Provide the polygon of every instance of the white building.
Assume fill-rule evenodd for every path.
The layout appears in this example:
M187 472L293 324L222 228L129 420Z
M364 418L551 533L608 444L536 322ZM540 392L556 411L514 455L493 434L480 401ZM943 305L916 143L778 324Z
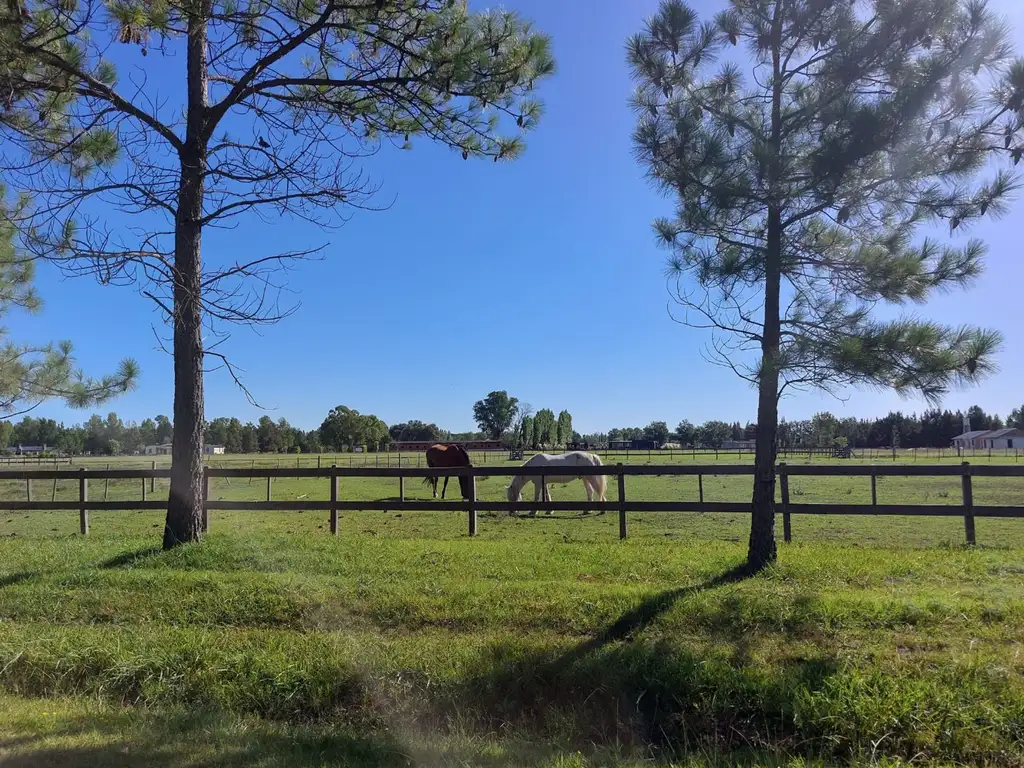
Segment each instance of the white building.
M220 455L225 454L226 450L224 445L212 445L206 444L208 445L204 445L204 454L209 455Z
M953 439L953 446L962 449L979 449L983 450L992 449L1024 449L1024 430L1013 428L1006 428L997 430L978 430L965 432Z
M157 445L148 445L144 447L144 454L147 456L156 456L171 455L171 444L170 442Z

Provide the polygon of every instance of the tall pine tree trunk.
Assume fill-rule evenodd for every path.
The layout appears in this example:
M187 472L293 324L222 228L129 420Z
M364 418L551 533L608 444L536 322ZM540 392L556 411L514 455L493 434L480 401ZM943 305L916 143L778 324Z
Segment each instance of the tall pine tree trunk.
M774 201L769 203L766 231L764 316L761 344L762 357L758 380L759 390L751 528L748 549L748 567L753 570L760 570L776 560L776 546L774 534L775 498L775 468L778 422L779 372L779 352L781 331L780 302L783 236L781 208ZM782 3L774 5L771 33L771 43L773 50L773 79L771 129L771 155L768 179L770 196L777 193L782 147L782 88L780 55L783 20Z
M748 548L748 566L753 570L761 570L776 559L776 548L774 532L775 498L775 468L778 422L778 391L779 379L778 358L780 338L781 238L781 218L777 208L771 208L768 219L762 360L758 385L759 391L751 529Z
M206 146L207 73L206 60L206 3L200 3L189 21L187 50L188 86L188 110L185 145L180 156L181 169L175 236L173 310L174 399L173 414L172 469L163 547L168 549L182 543L200 540L203 532L203 435L204 429L201 244Z

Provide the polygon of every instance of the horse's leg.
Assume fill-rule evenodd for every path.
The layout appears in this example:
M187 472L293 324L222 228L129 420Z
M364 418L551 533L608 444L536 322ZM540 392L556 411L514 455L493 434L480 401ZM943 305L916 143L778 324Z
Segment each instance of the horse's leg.
M444 482L442 490L442 500L446 499L445 498L447 486L450 478L449 476L445 476Z
M542 494L542 487L539 482L539 478L534 478L533 482L534 484L534 507L530 513L531 518L537 516L537 506Z
M430 480L432 487L432 496L435 500L437 497L437 476L431 476Z
M588 503L593 502L593 489L591 485L590 477L583 477L583 481L586 491ZM589 509L585 509L582 514L587 516L589 513Z
M551 487L545 483L544 487L546 498L546 502L552 502L551 491ZM553 511L549 508L545 511L548 516L553 515Z

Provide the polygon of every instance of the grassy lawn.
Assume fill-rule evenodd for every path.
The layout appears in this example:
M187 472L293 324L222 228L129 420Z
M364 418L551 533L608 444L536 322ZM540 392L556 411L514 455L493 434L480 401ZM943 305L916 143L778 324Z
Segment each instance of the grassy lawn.
M202 766L447 765L451 766L1024 764L1024 524L1018 520L978 520L978 549L964 549L961 519L795 517L793 545L781 546L779 566L755 578L739 578L733 569L744 557L747 520L738 515L634 513L628 541L618 542L615 516L519 518L481 515L479 538L466 538L463 514L355 512L343 516L340 537L327 535L325 512L216 513L204 544L167 553L158 551L161 515L128 511L91 513L92 535L77 536L77 513L0 513L0 766ZM958 479L890 478L879 484L880 500L959 504ZM866 482L801 477L803 500L867 500ZM696 478L633 478L629 493L648 500L696 497ZM1024 489L1011 479L985 478L974 483L977 503L1020 503ZM706 477L705 496L715 501L749 498L748 478ZM343 498L387 498L397 495L397 481L353 480L342 484ZM275 481L274 498L327 498L327 481ZM264 484L219 480L212 496L262 499ZM139 498L139 485L110 482L109 498ZM481 498L500 498L503 481L496 477L480 482ZM583 498L581 485L555 489L555 499ZM407 496L426 499L429 490L409 481ZM50 481L39 481L33 498L50 498Z

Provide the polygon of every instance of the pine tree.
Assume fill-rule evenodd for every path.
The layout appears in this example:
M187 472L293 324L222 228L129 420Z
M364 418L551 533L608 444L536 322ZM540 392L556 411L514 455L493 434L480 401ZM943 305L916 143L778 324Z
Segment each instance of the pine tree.
M711 22L701 24L696 13L678 0L665 0L644 31L629 40L628 55L637 82L635 152L657 188L677 201L675 215L655 221L655 234L671 253L667 270L687 323L712 330L711 355L759 389L749 566L759 569L774 560L775 455L779 396L791 388L881 387L935 399L952 386L974 382L991 371L1000 335L982 329L949 327L909 315L882 321L870 311L878 304L924 303L931 294L969 284L979 273L985 248L977 239L955 246L921 234L922 227L947 226L950 237L962 233L973 219L999 213L1016 182L1010 170L991 170L992 151L1005 151L1015 164L1024 155L1021 110L1024 105L1024 62L1012 61L1005 28L979 0L735 0Z
M523 150L522 135L535 126L541 107L530 96L538 81L554 69L547 39L510 11L469 12L464 0L303 0L287 3L274 0L117 0L33 0L0 27L0 128L10 150L0 167L16 186L33 192L32 206L18 223L39 257L56 259L68 272L93 274L105 282L136 284L163 311L171 327L174 364L173 458L164 547L201 538L202 529L203 364L221 365L242 385L228 359L203 336L225 333L225 323L258 324L278 321L291 311L278 305L279 270L291 261L317 254L317 249L261 254L238 262L201 253L203 232L249 213L335 223L340 209L367 206L372 190L358 164L389 143L406 149L420 136L449 147L463 158L513 159ZM155 99L146 74L173 64L184 80ZM105 53L116 45L132 63L132 76L120 78ZM109 221L94 215L109 210Z
M72 342L68 341L39 345L20 344L9 337L6 328L0 328L0 414L15 416L31 410L47 400L59 399L72 408L84 408L96 405L129 391L136 386L139 371L136 362L129 358L122 360L115 374L97 378L89 377L75 365ZM9 219L18 213L4 204L4 191L0 186L0 319L15 309L31 313L40 311L43 303L34 288L35 264L16 248L16 232Z

